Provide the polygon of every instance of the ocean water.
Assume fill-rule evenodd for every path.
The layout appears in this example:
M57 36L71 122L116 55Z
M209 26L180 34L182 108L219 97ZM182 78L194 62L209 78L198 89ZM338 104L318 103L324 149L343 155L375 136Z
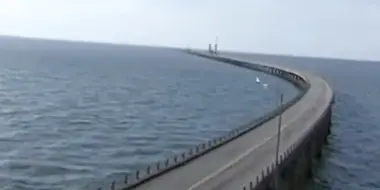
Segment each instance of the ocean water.
M301 57L279 56L256 54L243 54L232 53L234 56L238 56L269 63L281 64L301 70L310 71L324 77L331 85L335 93L336 102L333 113L333 122L332 133L329 138L329 144L324 147L324 157L322 161L319 165L314 178L307 188L311 190L376 190L380 189L380 103L380 62L340 60L336 59L307 58Z
M172 49L81 43L58 42L0 37L0 190L54 190L73 189L94 181L101 181L110 176L132 171L217 136L221 135L262 115L278 106L275 86L285 93L285 100L296 96L296 89L289 84L275 77L188 55ZM255 83L256 76L270 85L267 89ZM347 102L355 100L352 96Z

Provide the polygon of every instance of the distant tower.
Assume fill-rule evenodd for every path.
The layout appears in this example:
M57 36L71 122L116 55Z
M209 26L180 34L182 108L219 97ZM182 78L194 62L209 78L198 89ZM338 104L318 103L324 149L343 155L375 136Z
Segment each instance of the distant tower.
M210 42L209 47L209 53L212 54L212 46Z
M216 55L218 52L218 37L216 37L215 44L214 45L214 49Z

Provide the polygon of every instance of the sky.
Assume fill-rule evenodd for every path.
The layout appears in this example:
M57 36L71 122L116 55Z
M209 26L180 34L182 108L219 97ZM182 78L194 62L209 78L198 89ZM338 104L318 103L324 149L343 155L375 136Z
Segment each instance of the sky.
M117 43L162 46L207 48L209 43L213 43L218 35L219 49L226 50L265 53L286 54L306 56L316 56L359 59L380 60L380 1L376 0L213 0L78 0L0 0L0 35L5 35L46 38Z

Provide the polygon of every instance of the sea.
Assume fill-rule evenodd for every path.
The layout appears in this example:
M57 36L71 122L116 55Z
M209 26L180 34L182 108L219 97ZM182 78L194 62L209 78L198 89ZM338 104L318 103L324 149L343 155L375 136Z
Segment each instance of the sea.
M189 55L176 49L90 43L56 41L7 37L1 36L0 41L0 190L56 190L79 189L87 184L108 179L115 175L129 173L215 137L221 136L233 129L245 124L274 109L279 105L279 91L284 92L285 102L295 96L298 92L294 86L276 77ZM269 86L265 88L256 82L256 77Z

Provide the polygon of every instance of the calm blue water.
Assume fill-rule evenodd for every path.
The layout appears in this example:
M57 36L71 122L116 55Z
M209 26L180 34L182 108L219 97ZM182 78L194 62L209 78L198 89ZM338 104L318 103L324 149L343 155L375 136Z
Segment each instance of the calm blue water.
M376 190L380 189L380 99L380 62L356 61L307 58L301 58L252 54L248 55L240 54L234 54L239 56L270 63L284 64L288 66L313 72L325 77L327 81L331 84L336 94L336 104L334 109L332 134L329 139L329 145L326 146L324 152L325 156L315 177L312 184L310 184L309 189L322 190Z
M174 50L140 47L42 41L34 41L0 37L0 187L4 190L60 190L74 188L93 181L101 181L110 176L134 170L206 140L220 135L261 115L277 106L274 85L279 85L287 100L297 93L291 85L273 77L224 64L191 56ZM255 83L256 75L269 85L269 89L264 89Z

